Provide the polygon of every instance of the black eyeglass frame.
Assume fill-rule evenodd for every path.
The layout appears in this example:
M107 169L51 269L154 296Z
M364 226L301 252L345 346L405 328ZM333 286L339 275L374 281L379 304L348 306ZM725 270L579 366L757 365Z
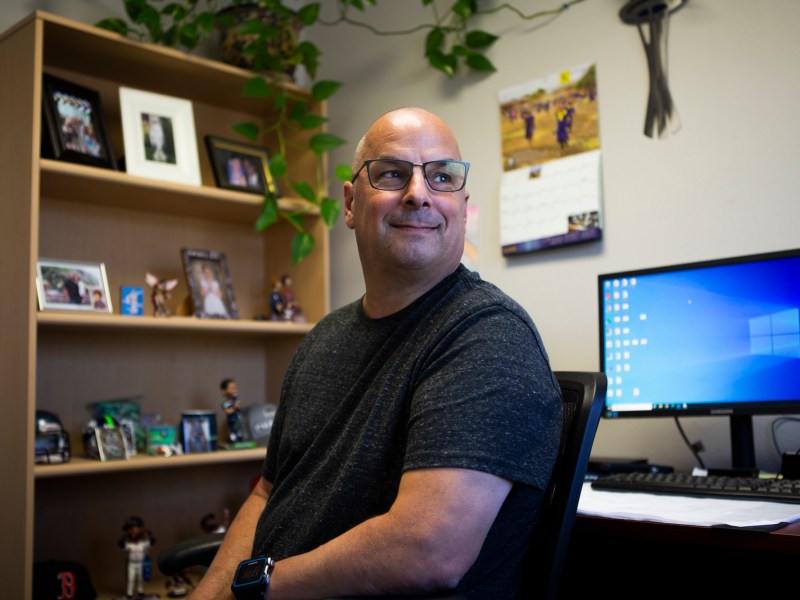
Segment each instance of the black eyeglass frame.
M407 164L411 166L411 172L413 175L413 168L417 166L421 166L423 173L423 177L426 183L433 191L445 193L451 193L460 191L465 188L470 166L470 162L447 159L442 159L430 161L423 163L412 163L414 162L398 159L383 158L385 159L366 159L352 177L351 183L354 183L360 173L366 166L368 179L370 186L380 191L398 191L406 188L411 180L411 174L402 186L395 189L386 189L377 187L373 182L370 175L369 165L374 162L394 162ZM459 188L451 190L438 190L432 186L425 173L427 164L456 163L465 166L464 180Z

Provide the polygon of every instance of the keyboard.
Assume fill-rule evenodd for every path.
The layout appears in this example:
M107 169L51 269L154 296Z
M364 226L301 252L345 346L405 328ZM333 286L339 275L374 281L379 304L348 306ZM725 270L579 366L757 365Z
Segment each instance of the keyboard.
M631 473L615 473L600 477L591 483L593 489L607 491L622 491L712 497L735 499L766 500L800 503L800 479L784 479L710 475L712 476L700 476L677 473L662 473L635 472Z

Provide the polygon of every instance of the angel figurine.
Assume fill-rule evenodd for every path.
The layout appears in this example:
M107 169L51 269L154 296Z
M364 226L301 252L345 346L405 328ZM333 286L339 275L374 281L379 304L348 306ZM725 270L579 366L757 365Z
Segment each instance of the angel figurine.
M152 289L151 295L154 311L154 316L159 317L166 317L171 314L167 306L167 302L170 298L170 293L177 285L178 279L162 280L147 271L146 276L146 281Z

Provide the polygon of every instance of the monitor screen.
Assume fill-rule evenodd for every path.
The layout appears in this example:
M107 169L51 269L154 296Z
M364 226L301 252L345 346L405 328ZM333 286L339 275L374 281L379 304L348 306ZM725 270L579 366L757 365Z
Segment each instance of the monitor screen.
M749 415L800 413L800 249L598 275L601 368L609 379L604 414L605 418L686 415L744 415L744 428L752 428ZM753 437L751 430L736 434Z

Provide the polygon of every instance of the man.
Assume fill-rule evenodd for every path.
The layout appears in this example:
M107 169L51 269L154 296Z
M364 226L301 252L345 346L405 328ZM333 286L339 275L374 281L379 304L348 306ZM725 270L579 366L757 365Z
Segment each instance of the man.
M276 561L268 593L270 600L452 591L470 598L514 598L524 549L540 508L556 454L561 422L560 392L534 324L519 305L460 265L465 239L468 164L462 162L455 135L439 117L419 108L402 108L382 115L370 128L356 149L352 181L344 184L345 223L355 234L367 290L362 299L329 314L306 337L287 371L260 482L233 521L221 549L195 593L194 599L227 597L237 563L252 556L270 556Z

